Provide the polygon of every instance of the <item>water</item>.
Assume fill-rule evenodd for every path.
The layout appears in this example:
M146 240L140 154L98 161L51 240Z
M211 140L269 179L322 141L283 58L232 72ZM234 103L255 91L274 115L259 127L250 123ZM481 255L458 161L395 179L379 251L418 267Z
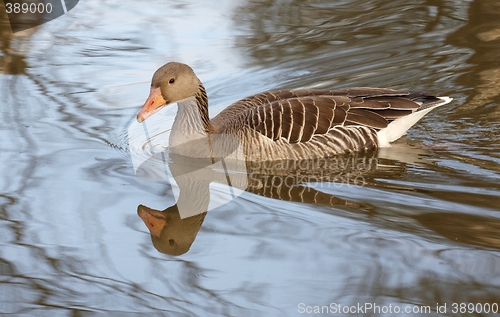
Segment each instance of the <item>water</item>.
M194 1L161 2L101 1L82 1L68 15L14 37L2 16L1 30L0 121L0 232L0 313L21 316L165 315L170 316L282 316L313 315L314 306L367 305L431 310L428 315L456 315L454 303L500 304L500 159L499 150L500 6L494 1L381 1L229 1L201 4ZM268 89L325 88L368 86L425 90L456 99L452 103L430 113L390 150L364 160L378 164L375 168L363 165L357 175L363 177L364 187L347 183L309 183L318 192L337 197L331 204L302 202L300 193L265 192L256 188L205 214L188 252L176 257L158 252L137 212L141 205L163 211L177 201L167 181L147 181L135 175L126 134L147 95L152 72L170 59L190 64L207 87L212 115L239 98ZM370 310L366 315L396 315L389 312Z

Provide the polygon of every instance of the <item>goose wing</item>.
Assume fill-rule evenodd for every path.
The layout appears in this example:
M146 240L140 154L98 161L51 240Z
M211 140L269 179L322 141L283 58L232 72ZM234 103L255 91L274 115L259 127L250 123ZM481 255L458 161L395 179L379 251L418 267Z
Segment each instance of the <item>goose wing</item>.
M379 88L352 88L343 90L287 90L266 92L245 98L228 107L213 120L214 124L223 128L227 128L245 125L273 140L284 139L291 143L306 142L310 140L316 135L326 134L334 127L351 125L368 127L378 131L387 127L390 122L441 101L439 98L422 93L401 91Z

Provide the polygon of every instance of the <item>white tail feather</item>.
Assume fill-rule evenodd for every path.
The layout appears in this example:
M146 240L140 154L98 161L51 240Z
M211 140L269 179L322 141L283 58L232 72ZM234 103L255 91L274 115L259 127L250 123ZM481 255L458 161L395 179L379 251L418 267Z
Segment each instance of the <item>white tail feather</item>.
M379 147L389 147L390 143L398 139L405 134L407 130L411 128L412 126L433 109L448 103L452 101L454 98L446 97L437 97L443 101L431 107L415 112L411 114L395 120L389 124L386 128L382 129L377 133L378 143Z

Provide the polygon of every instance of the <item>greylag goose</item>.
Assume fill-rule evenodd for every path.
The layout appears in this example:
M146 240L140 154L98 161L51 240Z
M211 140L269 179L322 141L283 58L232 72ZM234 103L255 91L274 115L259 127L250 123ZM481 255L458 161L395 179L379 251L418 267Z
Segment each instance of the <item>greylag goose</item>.
M448 103L453 99L448 97L438 97L420 92L399 91L382 88L354 88L338 90L322 90L310 89L269 91L247 97L231 104L210 121L208 110L208 98L204 87L190 66L181 63L169 62L155 72L152 79L150 93L143 107L137 116L137 121L141 122L168 104L177 103L179 108L171 130L169 145L174 152L183 156L202 157L206 151L198 151L195 140L212 138L209 144L217 143L215 136L230 136L235 138L241 147L245 160L254 162L290 159L311 159L334 156L341 154L385 147L405 134L408 129L434 108ZM228 139L219 137L219 147L224 145ZM192 143L192 146L181 146Z

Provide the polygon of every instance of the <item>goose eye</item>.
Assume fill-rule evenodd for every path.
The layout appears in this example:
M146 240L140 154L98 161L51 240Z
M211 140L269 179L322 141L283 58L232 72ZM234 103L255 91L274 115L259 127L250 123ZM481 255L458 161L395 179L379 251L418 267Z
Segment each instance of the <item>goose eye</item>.
M174 77L173 79L172 77L169 81L170 84L173 84L175 81Z

